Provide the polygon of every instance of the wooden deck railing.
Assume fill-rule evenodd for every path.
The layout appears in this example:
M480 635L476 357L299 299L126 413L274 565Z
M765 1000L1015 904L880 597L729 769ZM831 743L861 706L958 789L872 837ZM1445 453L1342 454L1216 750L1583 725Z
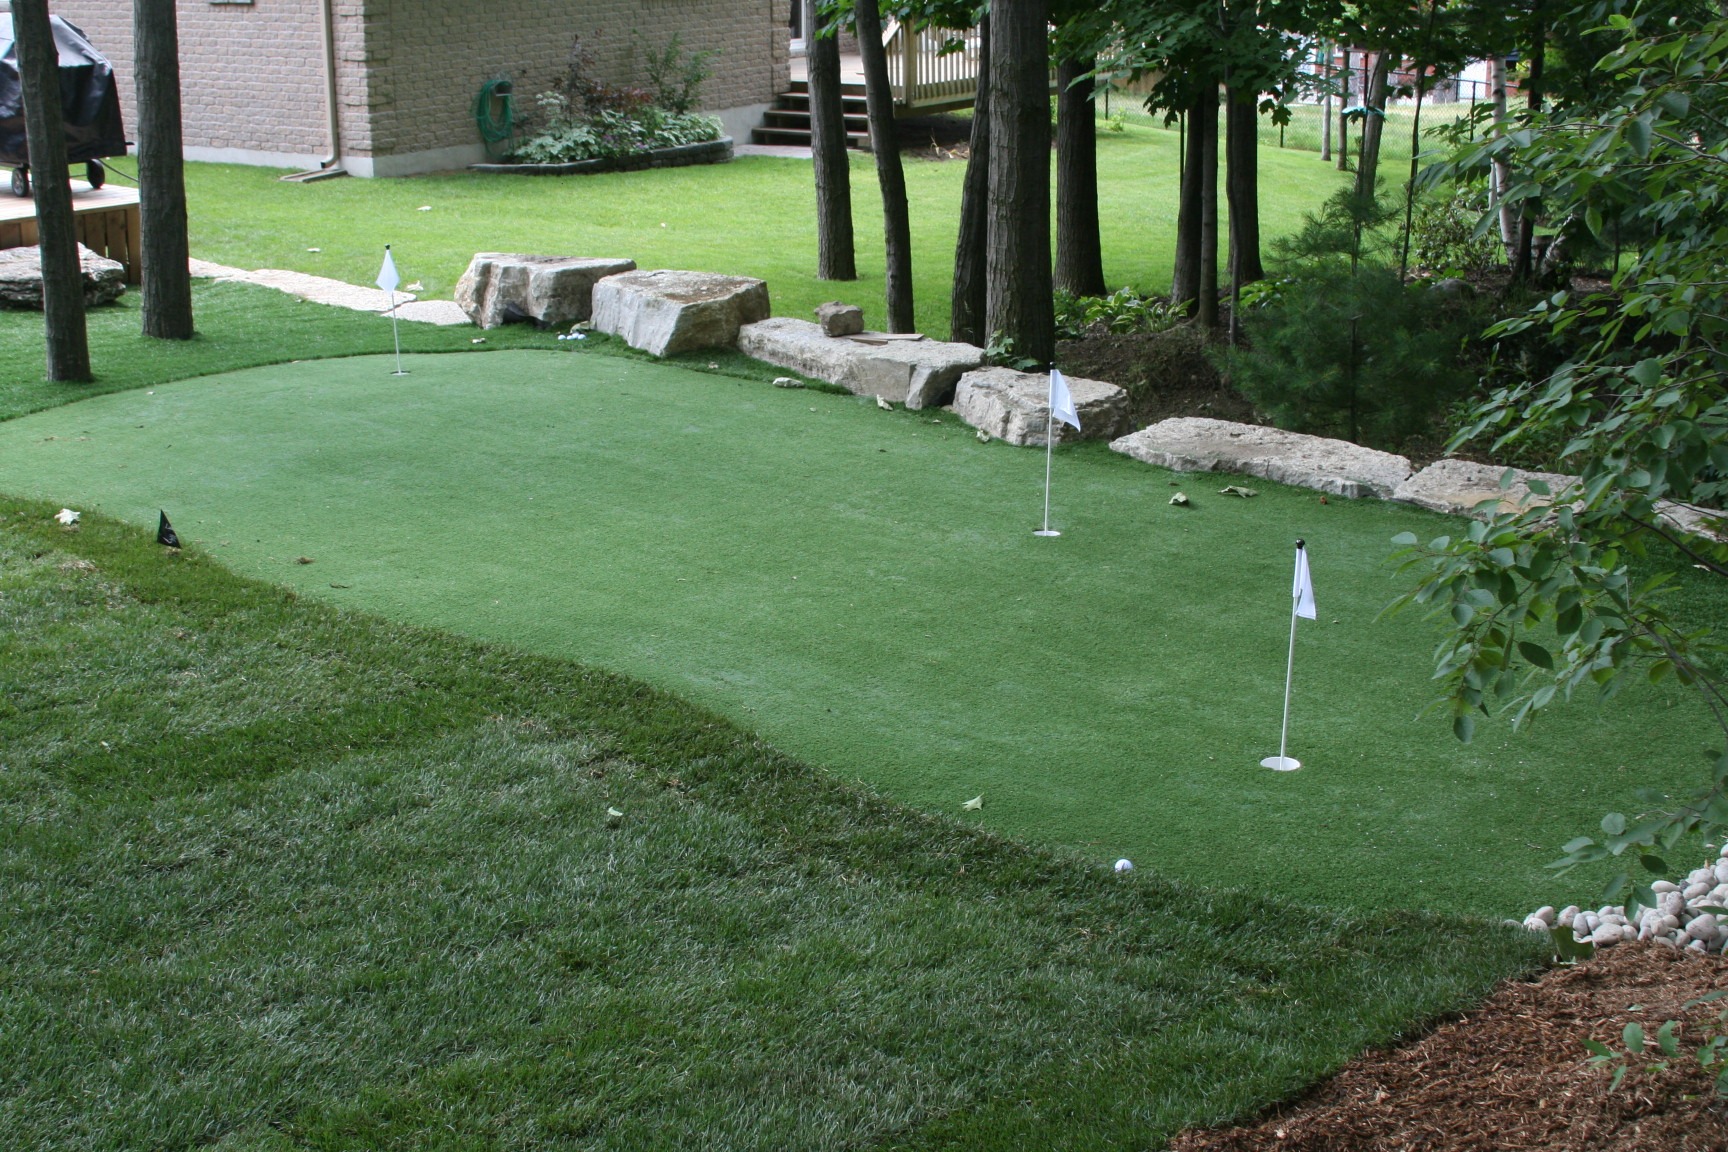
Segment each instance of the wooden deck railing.
M976 97L980 43L978 29L954 30L931 27L911 28L892 20L884 32L884 47L897 116L909 116L970 107Z

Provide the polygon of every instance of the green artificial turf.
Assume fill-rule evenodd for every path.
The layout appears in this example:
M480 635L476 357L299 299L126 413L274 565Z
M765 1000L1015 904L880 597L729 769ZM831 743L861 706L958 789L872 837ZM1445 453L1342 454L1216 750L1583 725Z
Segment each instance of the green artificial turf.
M787 390L596 354L506 352L479 357L412 357L407 378L377 358L283 365L100 398L0 425L0 488L150 525L165 507L185 540L237 569L339 604L622 671L715 708L803 760L922 808L952 813L981 793L980 826L1072 846L1101 863L1125 855L1165 876L1359 908L1419 907L1499 917L1594 894L1597 872L1556 881L1541 870L1562 843L1646 784L1690 786L1706 724L1682 689L1641 688L1608 705L1576 704L1517 737L1490 725L1471 747L1455 744L1443 719L1426 715L1434 625L1417 617L1377 618L1404 584L1384 563L1393 534L1455 532L1459 522L1386 502L1333 500L1259 481L1254 500L1216 495L1228 477L1170 476L1094 445L1057 452L1052 516L1064 537L1036 539L1044 464L1036 452L983 443L949 415L878 411L871 400ZM1322 618L1298 633L1292 751L1307 767L1277 775L1256 766L1276 749L1288 623L1291 541L1309 540ZM1167 503L1177 484L1193 499L1186 509Z
M93 383L47 383L42 313L0 310L0 420L92 396L177 379L290 360L390 352L393 338L389 321L372 314L307 302L270 288L244 284L194 280L194 307L197 335L191 341L154 340L140 334L139 295L131 291L112 304L87 311ZM405 348L415 351L464 351L516 347L557 347L556 334L538 331L530 325L513 325L483 333L469 327L406 323L400 325Z
M642 268L668 267L760 277L768 281L774 314L807 318L818 303L838 298L862 306L871 325L884 323L881 201L870 156L853 153L851 170L859 281L848 283L816 280L814 187L808 160L746 157L721 165L556 178L444 173L410 178L283 184L276 170L204 164L186 166L192 250L198 257L247 268L285 268L369 285L377 274L383 244L391 243L404 280L424 282L426 296L448 298L474 252L507 251L631 258ZM1175 134L1133 124L1123 132L1099 134L1098 174L1104 269L1110 285L1167 289L1173 260L1178 169ZM907 159L905 165L912 232L916 319L921 330L945 338L963 162ZM1260 153L1261 227L1267 240L1293 232L1344 178L1312 156L1268 147Z
M72 531L51 522L55 506L0 499L0 1015L0 1146L46 1150L215 1147L225 1149L1095 1149L1156 1146L1179 1127L1251 1114L1375 1045L1467 1005L1538 959L1529 936L1468 921L1411 915L1341 918L1248 890L1211 892L1176 886L1145 868L1121 878L1068 852L1033 849L945 816L925 817L810 770L720 717L623 677L330 607L231 573L197 550L169 554L142 531L90 514ZM505 562L501 525L452 545L487 566ZM153 404L188 398L199 386L159 391ZM379 528L401 507L361 518ZM264 445L256 469L281 466ZM254 373L241 391L275 387Z

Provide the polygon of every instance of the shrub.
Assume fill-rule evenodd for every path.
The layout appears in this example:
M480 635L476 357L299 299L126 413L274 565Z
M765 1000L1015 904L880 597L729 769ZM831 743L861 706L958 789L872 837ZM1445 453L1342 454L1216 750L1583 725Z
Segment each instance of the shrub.
M1417 264L1441 276L1473 276L1504 263L1504 254L1497 230L1479 231L1478 225L1489 209L1485 186L1480 185L1462 185L1430 192L1418 201L1413 216L1411 234L1411 254Z
M1055 294L1055 321L1059 339L1079 339L1089 335L1138 333L1164 331L1182 320L1181 312L1161 296L1140 296L1127 286L1107 296L1097 297L1076 296L1058 288Z
M521 163L567 163L590 159L622 157L663 148L720 139L719 121L681 109L658 106L646 90L603 85L589 78L587 53L577 38L572 47L566 74L536 98L538 127L510 158ZM676 37L668 53L677 47Z
M686 52L681 45L680 36L676 33L660 53L643 49L643 68L649 80L655 104L669 112L682 114L692 112L697 104L700 87L712 73L707 62L716 55L715 51Z
M1280 427L1391 447L1430 429L1440 409L1470 388L1474 378L1466 351L1480 323L1469 306L1440 298L1425 286L1403 284L1390 257L1387 218L1373 202L1360 202L1347 191L1329 201L1319 217L1310 217L1298 235L1279 248L1289 266L1286 278L1255 292L1241 322L1249 346L1227 353L1225 364L1234 385Z

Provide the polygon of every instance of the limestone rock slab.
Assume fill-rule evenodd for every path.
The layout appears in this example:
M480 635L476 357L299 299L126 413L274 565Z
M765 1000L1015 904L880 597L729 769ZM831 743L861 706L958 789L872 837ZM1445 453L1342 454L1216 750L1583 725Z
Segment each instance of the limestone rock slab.
M1112 442L1111 449L1151 464L1177 471L1219 471L1243 474L1350 498L1369 496L1388 498L1413 471L1407 457L1366 448L1349 442L1212 418L1180 417L1166 420Z
M703 348L731 347L737 343L741 326L766 319L770 310L766 282L759 279L677 270L625 271L596 281L592 293L593 329L621 337L632 346L660 357Z
M43 288L39 246L0 249L0 308L40 311L43 307ZM110 303L124 293L126 287L124 265L103 257L79 243L77 247L81 267L86 307Z
M1049 375L1042 373L1028 373L1001 367L987 367L965 373L957 387L953 410L967 423L999 439L1021 446L1046 446L1049 429ZM1109 438L1115 435L1127 413L1126 391L1107 382L1067 376L1066 382L1082 427L1079 432L1059 421L1055 426L1056 441Z
M984 351L969 344L922 340L914 341L894 340L875 345L824 335L821 325L803 320L777 317L745 326L739 333L738 350L757 359L844 387L856 395L873 395L917 409L939 406L949 400L963 374L983 365Z
M584 258L505 253L477 253L458 282L453 296L470 320L485 330L516 321L532 321L542 327L564 327L590 318L592 288L600 278L636 269L633 261L620 258Z
M1476 515L1478 506L1490 501L1496 502L1487 510L1491 513L1515 511L1523 507L1546 505L1565 488L1578 481L1574 476L1512 469L1513 479L1509 487L1501 488L1500 481L1507 468L1456 459L1442 459L1431 464L1396 487L1392 499L1448 514ZM1547 483L1552 495L1544 496L1532 492L1527 484L1532 478Z
M835 301L820 304L815 311L819 323L825 335L835 337L862 333L864 329L862 308Z
M1663 522L1684 533L1700 537L1719 544L1728 543L1728 515L1721 511L1673 501L1662 500L1656 502L1654 510Z

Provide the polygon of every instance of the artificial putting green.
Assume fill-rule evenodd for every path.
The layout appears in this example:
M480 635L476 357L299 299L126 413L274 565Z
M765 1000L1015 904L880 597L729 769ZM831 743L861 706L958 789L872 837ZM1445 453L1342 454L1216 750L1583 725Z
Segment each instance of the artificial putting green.
M1414 616L1376 619L1403 584L1384 562L1394 533L1441 534L1459 522L1388 503L1343 501L1261 482L1252 501L1214 494L1227 478L1181 477L1191 507L1170 506L1173 477L1093 445L1058 452L1052 516L1062 538L1035 539L1044 469L1040 454L977 439L950 415L879 411L870 400L788 390L594 354L500 352L482 356L410 357L404 378L379 357L281 365L101 397L0 425L0 489L149 524L166 508L184 540L235 567L343 604L624 671L722 710L798 757L915 805L950 811L981 793L980 823L1203 882L1357 907L1412 906L1506 916L1548 899L1592 897L1592 877L1556 882L1541 870L1561 842L1630 799L1632 783L1689 786L1706 724L1683 690L1644 688L1606 706L1576 705L1517 737L1494 725L1465 748L1440 718L1424 714L1435 625ZM1287 776L1257 767L1276 747L1288 623L1291 541L1308 539L1322 618L1299 632L1292 751L1307 767Z

